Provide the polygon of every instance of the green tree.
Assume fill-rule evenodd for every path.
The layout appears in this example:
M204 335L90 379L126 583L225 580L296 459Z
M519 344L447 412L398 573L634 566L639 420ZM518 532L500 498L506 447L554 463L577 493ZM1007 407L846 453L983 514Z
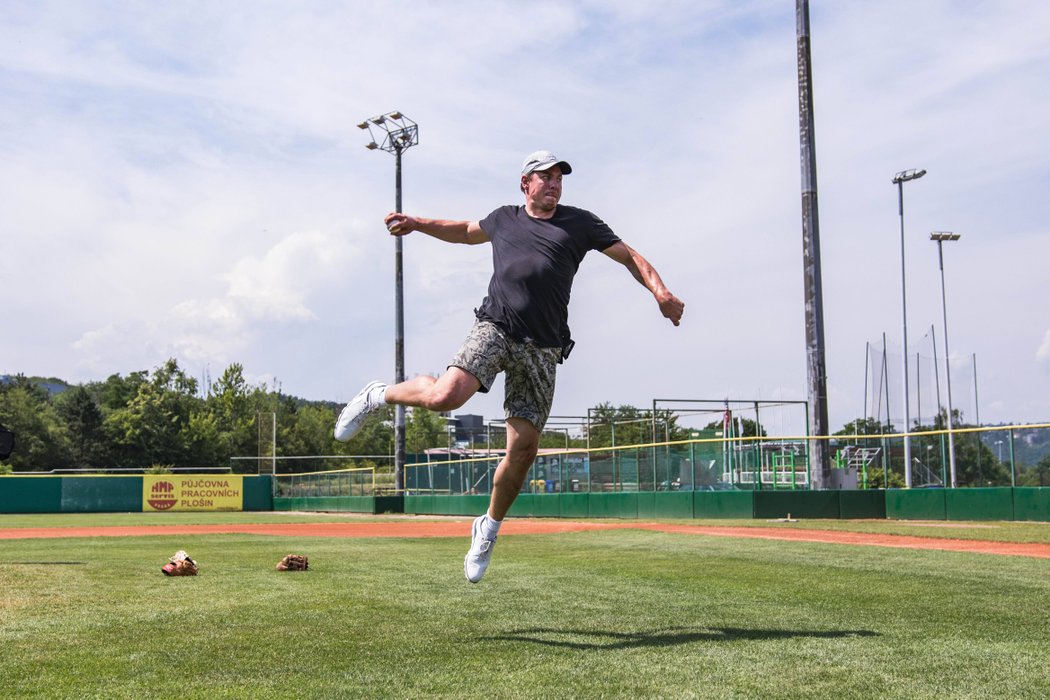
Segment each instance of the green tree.
M1027 486L1050 486L1050 453L1038 461L1033 468L1023 471L1022 475L1019 479L1019 484Z
M834 433L834 435L874 435L891 434L894 432L891 425L887 424L881 423L877 419L870 417L858 418L845 424L842 429Z
M5 462L17 470L45 470L71 466L71 444L69 431L56 410L46 390L22 375L17 375L10 383L0 384L0 422L15 434L15 450Z
M133 466L148 466L154 464L188 465L196 462L190 449L193 443L190 434L190 419L200 400L196 398L197 382L179 369L176 359L169 359L154 371L148 380L139 385L135 395L124 408L117 409L106 416L104 425L114 444L118 458L123 464Z
M279 455L288 456L326 455L333 453L333 428L337 415L334 408L323 404L312 404L295 400L290 397L283 397L278 414L277 439L277 451ZM290 463L281 467L281 471L297 471L300 466L310 470L328 468L346 467L346 462L323 461L316 463Z
M980 440L977 433L954 434L956 470L956 479L959 486L1008 486L1011 480L1008 467L999 461L992 450ZM931 468L944 471L946 484L950 481L949 468L949 438L944 434L918 438L919 445L926 454L919 458ZM933 431L942 431L947 429L947 411L943 408L935 418L933 425L916 427L916 432ZM976 427L965 423L961 410L954 408L952 426L954 430ZM915 452L915 438L913 438L913 456Z
M904 488L906 484L905 478L901 472L896 469L885 470L879 463L875 463L867 468L867 487L871 489L900 488Z
M226 443L225 438L221 431L217 417L203 407L199 407L190 413L187 427L183 434L185 441L185 447L187 458L187 465L196 466L225 466L230 463L229 454L225 447ZM255 465L251 465L251 471L255 471Z
M564 449L569 448L580 447L582 441L570 437L565 429L561 429L545 428L541 435L539 445L542 448Z
M732 419L737 423L734 427L734 437L766 437L767 433L764 427L760 429L758 424L755 420L740 416L736 416ZM724 420L713 421L704 426L704 430L709 430L720 431L724 430Z
M427 449L447 446L448 436L446 420L439 414L424 408L412 408L406 423L406 448L409 453L421 454Z
M89 385L88 390L96 394L99 405L103 412L124 409L137 394L140 386L148 381L149 373L145 371L137 371L131 373L126 377L116 374L110 375L104 382L94 385Z
M625 405L614 407L608 402L599 405L591 410L588 428L591 447L604 447L613 446L643 444L684 439L685 431L678 426L676 417L671 410L657 410L655 417L655 437L654 433L654 417L651 411Z
M104 467L109 458L109 447L103 427L103 415L102 410L87 388L81 385L57 395L54 400L57 413L67 428L70 439L70 465L79 468Z
M216 420L219 442L218 450L226 461L232 456L254 456L258 450L258 414L264 412L272 412L273 407L265 387L261 385L251 386L244 378L242 364L236 363L230 365L213 385L211 393L206 400L206 408Z

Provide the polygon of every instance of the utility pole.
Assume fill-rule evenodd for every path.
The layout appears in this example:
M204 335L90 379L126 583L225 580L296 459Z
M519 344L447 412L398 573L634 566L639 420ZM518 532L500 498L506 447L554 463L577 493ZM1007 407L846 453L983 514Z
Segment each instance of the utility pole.
M801 189L804 272L805 324L807 351L808 404L811 434L824 439L829 435L821 268L813 107L810 37L808 0L796 0L797 28L797 52L799 95L799 118L802 185ZM812 486L817 489L827 488L830 480L829 444L826 439L811 440L810 455L810 476Z

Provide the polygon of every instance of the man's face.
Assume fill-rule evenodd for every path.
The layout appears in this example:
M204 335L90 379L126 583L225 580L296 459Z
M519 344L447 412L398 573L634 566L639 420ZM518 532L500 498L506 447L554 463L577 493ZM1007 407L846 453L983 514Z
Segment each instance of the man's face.
M562 191L562 172L559 165L555 165L543 171L536 171L522 178L522 184L527 201L534 209L547 212L554 210L560 199Z

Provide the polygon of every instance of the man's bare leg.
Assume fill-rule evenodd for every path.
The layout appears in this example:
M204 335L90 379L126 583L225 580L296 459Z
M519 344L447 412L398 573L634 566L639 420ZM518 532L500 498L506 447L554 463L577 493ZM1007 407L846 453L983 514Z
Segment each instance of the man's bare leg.
M478 517L473 521L471 547L464 560L464 570L467 580L473 583L480 581L486 571L502 521L520 491L525 479L538 451L540 433L531 422L518 418L508 418L507 423L508 449L495 472L489 508L486 514Z
M339 415L333 432L335 439L345 442L350 440L361 429L367 416L380 409L384 403L407 406L421 407L440 412L449 411L460 407L481 388L480 382L475 376L457 367L451 367L439 378L422 376L391 386L375 381L368 384L346 405Z
M488 512L488 516L495 521L502 521L522 488L528 472L537 455L540 433L530 421L519 418L509 418L506 423L507 431L507 453L496 469L494 477Z
M439 378L423 375L395 385L388 386L385 395L386 403L397 405L420 407L439 412L454 410L464 405L480 388L480 382L473 375L458 367L451 367Z

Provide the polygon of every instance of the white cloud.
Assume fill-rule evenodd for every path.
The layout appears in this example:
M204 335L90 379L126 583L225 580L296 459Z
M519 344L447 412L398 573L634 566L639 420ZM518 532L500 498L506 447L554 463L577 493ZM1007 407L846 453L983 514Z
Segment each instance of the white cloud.
M293 234L280 241L260 257L248 257L236 262L230 272L221 276L227 281L226 293L217 297L188 299L174 304L167 312L142 320L117 325L113 324L85 332L70 347L80 357L80 367L90 369L104 366L106 357L116 357L139 364L156 364L168 356L178 357L196 366L232 363L262 337L271 332L301 332L297 327L316 323L319 313L334 313L341 304L337 293L345 277L361 271L364 266L353 246L353 235L336 236L312 232Z
M247 258L237 262L226 278L229 284L227 299L253 320L311 320L317 317L306 305L310 297L330 287L341 279L341 272L349 271L354 255L348 243L319 233L293 234L269 250L263 258Z
M565 201L592 209L649 258L688 307L684 325L676 330L660 318L643 288L601 255L585 261L574 291L571 322L580 345L562 373L555 412L576 413L600 401L647 404L655 394L749 398L777 389L801 397L805 391L794 12L774 0L627 1L414 3L399 1L349 6L277 5L124 8L55 2L7 3L0 12L0 129L0 274L12 336L0 345L0 371L58 375L74 381L153 367L171 353L197 369L238 361L250 376L279 376L287 391L311 398L349 398L356 384L391 372L393 255L380 217L393 206L393 158L365 150L356 121L397 107L420 123L421 144L404 156L404 209L426 216L478 219L499 204L518 201L515 170L524 153L545 146L574 162ZM900 332L900 254L894 171L923 166L930 174L906 191L909 326L940 325L939 280L929 230L957 230L964 238L946 253L952 351L962 359L977 353L989 420L1046 418L1046 387L1029 379L1047 365L1050 339L1031 329L1031 299L1045 299L1050 141L1044 126L1050 73L1050 7L1042 3L916 3L894 0L881 3L824 3L811 7L828 370L833 427L853 418L863 400L863 339ZM466 248L411 236L404 241L407 373L439 371L462 339L489 277L488 247ZM500 401L484 397L467 408L498 415Z
M1043 337L1042 341L1036 353L1036 359L1041 363L1046 364L1050 364L1050 330L1047 330Z

